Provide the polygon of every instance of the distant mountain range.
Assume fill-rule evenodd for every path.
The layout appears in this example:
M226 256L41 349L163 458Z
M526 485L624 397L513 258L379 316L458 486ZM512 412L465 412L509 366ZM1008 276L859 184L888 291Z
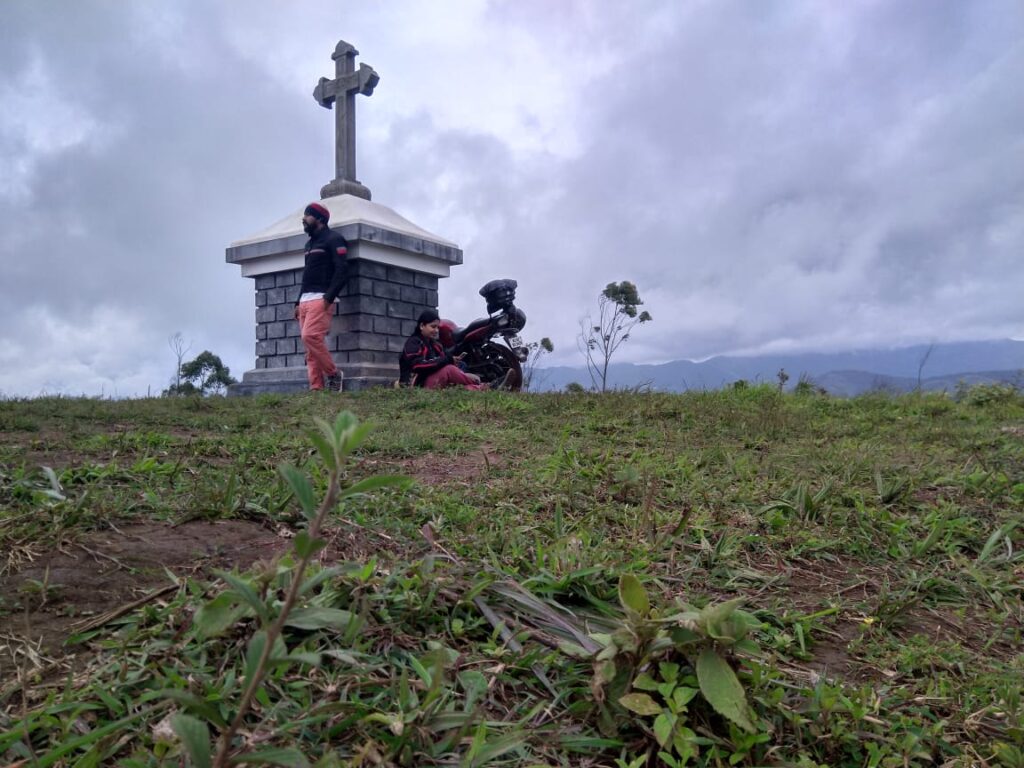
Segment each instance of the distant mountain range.
M922 345L892 349L875 349L844 352L748 356L717 356L701 362L680 360L659 364L611 364L609 371L609 387L621 388L645 386L664 391L708 390L719 389L741 379L751 383L777 383L780 368L788 374L787 388L793 388L803 376L836 396L853 396L874 390L908 392L917 388L920 367L922 389L953 391L961 380L969 384L1003 382L1024 386L1024 341L1002 340L938 344ZM535 391L561 390L572 381L590 388L590 378L585 368L554 366L537 371Z

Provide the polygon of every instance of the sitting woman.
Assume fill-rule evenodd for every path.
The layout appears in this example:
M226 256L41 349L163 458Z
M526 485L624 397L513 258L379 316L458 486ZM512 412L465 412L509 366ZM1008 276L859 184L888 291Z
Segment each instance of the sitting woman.
M439 315L435 310L427 309L420 314L417 323L417 328L407 341L400 357L400 384L436 389L452 386L459 386L472 390L484 390L491 389L490 385L480 383L480 378L466 373L457 366L463 355L454 357L444 349L438 340L440 325Z

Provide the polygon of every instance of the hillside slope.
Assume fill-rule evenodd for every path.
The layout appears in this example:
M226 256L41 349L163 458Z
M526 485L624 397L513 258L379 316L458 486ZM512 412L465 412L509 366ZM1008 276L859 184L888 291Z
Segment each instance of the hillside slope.
M769 386L711 393L577 395L394 391L244 399L62 400L0 401L0 763L159 765L203 764L203 752L228 732L228 752L247 759L290 765L646 765L659 753L697 765L1012 765L1024 726L1024 558L1024 397L984 389L957 402L939 395L845 398L785 395ZM302 494L277 469L287 463L311 479L310 505L323 497L330 473L307 431L345 409L374 426L340 473L341 487L386 474L411 476L413 487L353 495L330 509L321 543L257 697L238 731L228 730L271 624L279 615L306 542Z
M922 345L903 348L866 350L827 354L816 353L738 357L721 356L698 362L683 360L648 365L612 363L609 370L609 385L614 388L628 388L646 385L662 391L715 390L741 379L753 383L775 383L780 368L788 373L791 387L804 375L816 381L827 375L833 379L837 394L852 396L873 390L878 381L887 381L899 391L912 391L916 386L920 366L922 378L944 383L933 388L954 390L958 380L1011 381L1024 371L1024 342L1009 339L932 345ZM585 368L553 366L541 371L539 390L560 390L573 380L589 388L590 380ZM991 371L993 378L978 379L978 375ZM911 381L909 385L899 382L900 378Z

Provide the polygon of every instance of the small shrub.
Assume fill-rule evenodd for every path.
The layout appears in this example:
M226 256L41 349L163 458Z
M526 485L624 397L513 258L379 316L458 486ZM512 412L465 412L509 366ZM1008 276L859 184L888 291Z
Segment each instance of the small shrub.
M810 377L805 374L801 374L797 384L795 386L793 391L795 395L806 397L814 395L827 395L827 391L822 387L818 386Z
M961 381L957 387L955 399L959 402L978 407L984 407L1009 403L1017 397L1018 391L1013 385L996 383L971 386Z

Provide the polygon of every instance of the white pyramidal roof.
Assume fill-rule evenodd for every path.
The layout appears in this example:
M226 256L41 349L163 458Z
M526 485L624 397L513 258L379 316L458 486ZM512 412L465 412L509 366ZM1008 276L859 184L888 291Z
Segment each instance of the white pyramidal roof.
M459 248L456 244L423 229L414 224L389 207L350 194L344 194L317 201L330 211L330 224L333 229L348 224L366 224L453 248ZM301 222L305 204L292 213L253 235L233 242L230 247L239 246L303 234Z

